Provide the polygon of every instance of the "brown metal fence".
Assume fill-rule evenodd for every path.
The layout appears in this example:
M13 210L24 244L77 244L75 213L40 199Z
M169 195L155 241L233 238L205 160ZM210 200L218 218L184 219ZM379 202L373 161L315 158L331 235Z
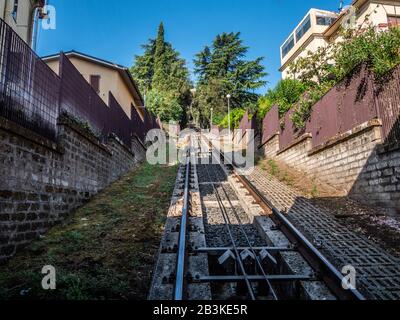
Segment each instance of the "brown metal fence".
M61 82L60 99L60 111L69 113L82 120L87 121L98 135L104 140L111 130L109 129L115 126L110 126L110 109L97 94L91 86L63 53L61 53L59 66Z
M365 66L360 66L355 72L333 88L319 101L313 107L311 115L304 130L296 130L291 118L293 109L284 116L282 129L280 127L277 107L273 108L265 117L263 123L263 144L279 131L280 135L280 148L282 149L288 146L297 138L305 133L311 133L313 147L321 146L337 135L344 133L359 125L375 118L381 118L383 123L382 130L384 140L388 143L400 143L400 66L396 68L378 88L372 75Z
M266 115L264 118L262 126L263 130L262 137L262 144L264 144L269 140L275 135L279 133L280 133L279 115L278 106L274 105L271 109Z
M59 113L58 103L60 86L60 79L30 48L4 21L0 19L0 116L4 117L19 124L25 128L33 130L46 137L55 140L57 132L57 120Z
M291 144L294 140L302 134L305 133L305 130L297 131L293 123L291 117L294 112L293 108L286 113L286 114L284 118L284 122L283 126L280 128L280 137L279 142L280 148L281 150L285 148Z
M249 120L249 113L247 110L246 112L241 120L239 124L239 129L245 131L249 129L251 129L251 122Z
M132 136L136 135L143 142L148 131L155 128L159 128L157 121L148 111L144 109L144 120L141 119L135 107L131 106L131 118L130 119L111 92L109 92L109 102L108 106L100 97L64 54L61 54L60 65L61 87L61 96L60 100L61 110L68 112L90 123L91 127L104 139L111 133L113 133L120 138L123 143L129 146Z
M379 117L381 118L383 126L382 129L382 133L386 143L390 144L394 143L395 144L400 143L400 67L394 69L392 73L388 75L383 83L376 87L376 101L379 112Z
M135 107L132 104L131 109L131 116L132 130L133 134L137 136L143 143L145 139L146 131L145 126L143 121Z
M160 128L160 124L155 117L144 109L144 121L139 115L136 109L132 106L131 120L110 92L108 106L64 54L60 53L60 76L54 73L4 21L0 19L0 116L4 117L44 136L55 141L57 136L57 120L62 112L66 112L84 121L88 122L97 135L104 141L110 133L116 134L123 143L130 147L132 135L137 135L143 142L148 131L154 128Z
M109 94L109 125L108 132L113 133L120 138L123 143L128 146L131 144L131 140L133 135L131 119L128 117L111 92Z
M247 129L248 130L254 130L254 137L258 136L259 132L258 131L257 117L257 113L253 115L251 119L250 118L249 112L247 111L243 117L239 124L239 129L242 130L243 137L245 134Z

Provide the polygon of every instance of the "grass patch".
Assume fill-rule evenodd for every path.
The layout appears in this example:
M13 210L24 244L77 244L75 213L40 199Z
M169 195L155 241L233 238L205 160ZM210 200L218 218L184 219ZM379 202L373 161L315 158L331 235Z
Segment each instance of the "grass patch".
M261 163L261 169L268 172L273 176L277 178L280 181L285 183L290 186L294 185L293 184L293 179L291 175L284 169L280 168L278 164L275 160L271 159L270 159L265 163Z
M338 190L325 184L323 184L318 181L304 172L295 169L291 167L280 161L272 159L263 159L258 165L259 168L269 174L267 175L270 179L274 179L274 178L287 185L294 188L304 196L308 198L314 198L328 196L341 196L340 190Z
M280 172L279 168L278 168L277 164L274 160L270 159L269 161L268 159L268 163L267 161L270 170L269 171L271 175L275 176L279 176Z
M311 195L314 199L315 198L318 196L318 186L314 184L311 191Z
M0 267L0 299L66 299L70 300L135 299L145 299L150 285L153 267L176 178L177 167L159 166L152 166L146 163L138 169L128 174L98 195L89 203L75 212L69 220L49 231L44 238L33 243L18 254L5 265ZM42 276L41 271L45 265L55 266L57 274L57 289L53 291L44 291L41 287Z

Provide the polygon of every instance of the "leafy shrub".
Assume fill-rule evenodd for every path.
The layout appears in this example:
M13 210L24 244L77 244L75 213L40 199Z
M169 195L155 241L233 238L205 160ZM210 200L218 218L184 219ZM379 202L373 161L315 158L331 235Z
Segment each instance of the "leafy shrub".
M218 125L223 121L224 117L224 115L222 114L215 114L217 115L213 115L213 125Z
M371 70L378 77L383 76L393 68L400 63L400 28L392 28L387 31L382 32L378 32L372 27L365 32L355 37L352 33L348 33L345 37L345 41L339 45L338 49L335 56L335 71L337 80L340 80L353 71L355 67L365 62L369 63Z
M392 28L383 32L377 32L372 26L366 30L353 30L342 32L343 41L337 44L333 44L314 53L309 53L307 57L298 59L290 68L291 72L298 75L302 82L308 84L307 94L302 97L297 105L292 117L295 126L299 129L303 128L308 118L310 117L313 105L317 102L333 87L345 77L354 72L355 68L363 63L367 63L370 69L378 80L399 64L400 64L400 28Z
M231 129L238 128L241 120L245 114L247 112L243 109L238 109L233 109L230 114ZM220 123L219 125L223 127L224 128L228 128L228 115L226 115Z
M163 122L168 122L172 120L175 121L180 121L182 117L183 113L183 109L177 97L167 92L161 92L154 89L148 93L147 102L148 109L154 114L158 115Z
M295 110L292 114L291 119L295 127L298 129L304 128L307 120L310 118L313 106L335 85L335 81L327 81L318 86L311 86L305 95L301 99L295 108Z
M261 97L259 101L259 107L258 116L262 120L274 105L278 105L279 109L279 114L282 118L286 113L294 104L298 102L300 98L307 89L307 85L299 80L291 79L286 79L279 82L274 89L270 89L265 96Z

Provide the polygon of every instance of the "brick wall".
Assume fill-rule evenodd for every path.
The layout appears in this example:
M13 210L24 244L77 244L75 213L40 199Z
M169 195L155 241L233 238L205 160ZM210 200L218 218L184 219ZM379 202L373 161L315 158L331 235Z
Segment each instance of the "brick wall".
M354 198L367 204L376 205L384 208L390 213L400 213L400 148L394 148L388 150L382 147L381 122L375 119L365 123L349 131L334 137L319 147L313 149L310 134L300 137L285 149L281 150L277 146L279 138L277 136L268 141L263 148L265 157L276 159L305 172L310 176L316 178L333 186Z
M389 209L391 213L400 213L400 147L388 149L381 147L376 148L368 159L361 172L354 184L350 192L351 196L366 203L380 206Z
M282 150L278 151L276 157L277 159L286 162L290 166L296 166L297 169L302 170L307 170L307 162L309 161L308 154L312 147L312 138L308 135L304 135L295 140L293 143Z
M71 212L136 165L143 159L145 150L139 141L134 138L131 151L126 147L115 137L110 137L106 145L100 144L96 138L68 119L61 120L58 125L58 143L55 143L2 118L0 122L0 261L12 256L18 249L46 232L49 228L66 218Z
M275 158L279 150L279 135L275 135L271 138L263 145L262 150L263 154L268 158Z

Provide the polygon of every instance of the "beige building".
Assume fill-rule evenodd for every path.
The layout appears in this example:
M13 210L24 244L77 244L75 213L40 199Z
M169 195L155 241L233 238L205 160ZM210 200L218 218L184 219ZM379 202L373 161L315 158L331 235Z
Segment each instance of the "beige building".
M339 33L341 26L359 28L365 26L372 25L380 29L384 30L394 25L400 24L400 0L353 0L352 5L344 9L340 14L333 12L315 9L311 9L281 46L281 66L282 78L285 79L289 77L289 68L290 64L299 58L305 56L310 52L315 52L320 48L332 42L340 41Z
M32 40L33 31L35 16L35 14L39 8L43 7L45 3L45 0L0 0L0 18L4 20L7 24L11 26L14 31L27 43L31 46Z
M108 106L109 100L109 92L111 92L129 117L131 117L131 105L133 105L143 119L143 109L144 103L138 88L135 83L128 68L100 59L74 51L70 51L65 54L76 68L99 95ZM42 58L51 69L59 75L59 66L60 54L44 57Z
M329 42L336 41L340 41L338 34L341 26L361 28L366 28L371 25L381 30L386 30L390 27L400 25L400 0L354 0L352 6L343 11L331 26L324 32L324 36Z
M326 40L324 36L324 33L331 24L335 21L338 16L339 15L333 12L315 9L311 9L296 27L282 45L280 49L281 55L281 68L282 76L284 79L288 77L288 66L294 61L300 57L306 56L309 51L315 52L320 47L326 45Z

